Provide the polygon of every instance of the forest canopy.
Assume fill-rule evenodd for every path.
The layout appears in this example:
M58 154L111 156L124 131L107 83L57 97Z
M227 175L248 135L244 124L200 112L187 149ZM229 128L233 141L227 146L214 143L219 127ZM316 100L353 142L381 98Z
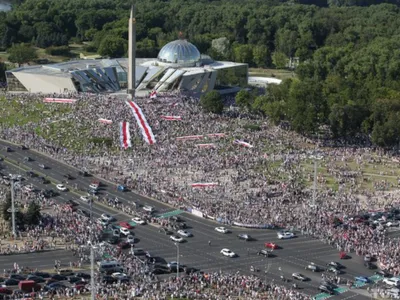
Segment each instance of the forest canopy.
M297 78L288 80L277 87L270 87L265 95L249 100L249 104L242 107L268 115L277 123L288 120L294 130L310 135L323 125L328 126L335 137L345 139L363 134L369 136L378 146L391 147L399 144L400 122L400 0L218 0L140 0L136 3L137 33L137 52L139 57L155 57L162 46L178 37L181 30L187 39L197 46L202 53L208 54L215 59L247 62L250 67L284 67L291 58L298 58L300 63L296 70ZM26 0L9 11L0 14L0 46L5 50L17 43L31 44L42 48L62 46L72 42L85 42L91 49L109 56L125 54L128 31L129 2L121 0Z

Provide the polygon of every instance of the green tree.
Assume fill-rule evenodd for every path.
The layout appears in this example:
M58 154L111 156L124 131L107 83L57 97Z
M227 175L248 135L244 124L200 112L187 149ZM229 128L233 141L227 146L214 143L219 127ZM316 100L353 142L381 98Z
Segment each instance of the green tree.
M241 109L245 109L246 110L251 108L252 104L254 99L252 94L248 91L243 89L238 92L235 97L235 102L237 106Z
M274 65L277 69L281 69L286 68L287 64L289 61L289 60L285 53L281 52L273 52L272 55L272 61Z
M99 47L98 52L100 55L108 57L120 57L124 56L127 50L127 41L119 37L108 35L110 36L105 36L102 40Z
M201 96L200 100L200 104L203 110L210 113L221 114L223 110L224 106L223 101L220 94L216 91L215 90L210 92L209 92Z
M253 62L255 63L257 67L262 68L269 66L271 62L271 58L268 47L264 45L258 45L254 47L253 46L252 54L253 58Z
M41 218L41 216L40 205L34 201L30 202L26 212L25 211L24 218L24 224L29 225L38 225Z
M20 64L29 62L37 58L36 51L34 48L29 45L25 44L21 43L23 44L17 44L8 49L7 52L9 55L8 60L11 62Z
M244 63L252 64L253 60L253 50L251 45L245 45L235 44L233 47L234 60L237 62Z

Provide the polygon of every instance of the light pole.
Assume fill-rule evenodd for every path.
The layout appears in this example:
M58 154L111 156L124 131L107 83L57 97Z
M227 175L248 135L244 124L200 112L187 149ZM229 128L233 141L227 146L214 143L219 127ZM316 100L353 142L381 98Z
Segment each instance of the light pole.
M312 159L314 159L314 178L313 187L312 202L312 206L315 207L316 203L316 199L317 181L317 161L322 159L323 158L320 154L319 156L317 153L309 157Z
M179 259L179 245L178 243L174 243L175 247L176 245L177 251L177 273L176 275L178 280L179 276L179 266L180 268Z
M16 231L15 216L15 212L19 211L15 208L15 190L14 183L15 183L14 179L11 179L11 209L8 210L8 212L11 212L12 216L12 233L14 240L16 237Z

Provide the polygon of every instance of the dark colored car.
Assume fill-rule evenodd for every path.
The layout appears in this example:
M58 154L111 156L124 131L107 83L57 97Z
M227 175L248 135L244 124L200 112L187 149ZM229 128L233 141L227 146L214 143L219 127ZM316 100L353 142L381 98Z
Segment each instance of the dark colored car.
M102 283L111 284L117 282L117 279L109 275L106 275L102 277L101 281Z
M364 266L368 269L374 269L375 267L375 265L370 262L364 262Z
M259 250L257 253L257 255L261 255L267 257L272 256L272 251L268 251L267 249L261 249L263 250Z
M26 280L27 276L19 274L11 274L9 278L11 279L22 280Z
M133 255L138 256L145 256L146 254L146 253L143 249L139 248L135 249L133 249Z
M334 291L330 286L324 285L320 285L318 289L322 292L327 293L331 295L334 295Z
M0 295L11 295L13 292L13 290L7 288L1 287L0 288ZM4 297L3 299L5 299Z
M161 232L165 234L166 235L171 235L173 232L167 228L165 227L161 227L159 230L159 232Z
M115 245L119 243L120 239L118 237L115 236L111 237L111 238L107 240L107 244L108 243L112 245Z
M51 280L52 279L55 281L62 281L67 280L67 276L59 274L55 274L51 276Z
M24 161L28 162L32 161L32 157L31 159L29 156L25 156L27 157L24 157Z
M85 171L80 171L77 173L81 176L85 177L89 176L89 173Z
M73 175L68 174L64 174L66 175L63 175L63 177L69 180L75 179L71 176Z
M91 279L91 275L86 273L79 272L74 275L77 277L78 277L82 278L86 280L90 280Z
M49 273L45 272L35 271L37 272L33 272L32 275L38 276L44 278L50 278L51 276Z
M68 278L68 282L72 284L75 283L84 281L83 280L83 278L74 276L72 276Z
M47 190L44 190L43 193L44 197L48 198L55 197L59 195L59 193L54 191L51 189Z
M392 275L388 272L385 270L379 270L374 272L376 273L374 274L380 275L384 277L391 277Z
M43 277L33 275L29 275L27 278L27 280L32 280L36 282L34 283L42 283L46 281Z
M78 206L79 204L76 202L70 199L65 203L68 205L74 206Z
M3 284L5 286L17 286L20 281L21 280L13 279L6 279Z
M12 148L8 147L4 147L4 150L7 152L12 152Z
M67 288L68 287L63 284L58 282L55 282L51 283L47 285L42 289L45 291L51 291L62 290Z
M84 216L89 218L90 217L90 213L87 211L83 209L78 209L77 212L78 213Z
M37 177L38 175L32 171L28 171L27 170L26 175L32 178L33 177Z
M38 176L40 177L37 177L37 180L42 184L49 184L50 182L49 180L42 176Z

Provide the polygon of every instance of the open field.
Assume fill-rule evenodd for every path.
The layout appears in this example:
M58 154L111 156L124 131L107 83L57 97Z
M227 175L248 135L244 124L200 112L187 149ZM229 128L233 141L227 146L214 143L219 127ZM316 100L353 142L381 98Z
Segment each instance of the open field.
M269 69L253 68L249 68L249 74L250 76L269 77L274 77L280 79L295 78L296 76L294 72L289 70L279 69Z

